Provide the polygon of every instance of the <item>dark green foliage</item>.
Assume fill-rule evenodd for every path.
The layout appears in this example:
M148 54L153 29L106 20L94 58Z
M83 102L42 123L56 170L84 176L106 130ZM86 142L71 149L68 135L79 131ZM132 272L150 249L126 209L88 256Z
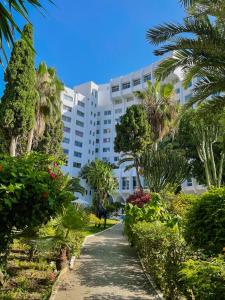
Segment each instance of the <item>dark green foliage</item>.
M160 192L168 190L172 191L176 191L176 190L187 177L189 171L189 167L185 157L181 151L176 150L164 149L160 149L156 150L152 149L153 150L146 150L141 159L141 165L143 169L143 173L149 189L153 192Z
M121 117L121 121L116 126L116 137L114 142L114 146L115 152L121 152L128 153L137 154L143 151L147 145L151 142L151 134L150 127L147 120L147 115L144 108L140 105L133 105L127 109L126 114Z
M186 287L186 295L189 299L193 299L200 300L224 300L225 290L225 262L223 256L218 258L214 258L207 261L190 259L183 263L182 269L180 272L181 277L181 281Z
M22 156L18 158L6 157L0 157L0 225L1 231L0 235L1 243L1 250L4 250L8 242L11 239L12 229L23 230L28 227L32 229L37 227L44 223L48 222L50 218L58 213L62 209L63 205L68 204L74 197L71 187L78 184L71 182L70 178L62 174L54 158L39 154L33 154L27 157Z
M204 250L207 254L213 254L222 253L225 243L225 236L224 232L225 224L225 188L219 189L213 189L205 193L200 197L198 201L194 202L193 206L190 210L187 217L187 222L185 232L185 237L189 243L191 243L195 248L199 248Z
M4 94L1 100L0 113L0 125L6 140L9 139L11 144L10 154L15 156L18 137L25 136L34 125L35 110L35 106L37 99L37 93L35 87L34 52L24 39L28 40L31 45L33 44L33 31L31 25L25 25L23 32L23 38L15 43L11 55L10 61L5 73L5 79L6 85Z

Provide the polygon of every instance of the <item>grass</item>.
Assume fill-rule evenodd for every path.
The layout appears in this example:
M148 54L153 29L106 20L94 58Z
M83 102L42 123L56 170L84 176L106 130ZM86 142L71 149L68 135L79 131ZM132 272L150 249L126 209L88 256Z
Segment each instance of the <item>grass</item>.
M95 227L95 223L94 222L90 222L88 226L83 230L82 231L82 232L84 236L85 237L102 231L111 227L116 224L118 224L118 221L116 220L108 219L106 224L106 228L105 229L102 222L100 227Z

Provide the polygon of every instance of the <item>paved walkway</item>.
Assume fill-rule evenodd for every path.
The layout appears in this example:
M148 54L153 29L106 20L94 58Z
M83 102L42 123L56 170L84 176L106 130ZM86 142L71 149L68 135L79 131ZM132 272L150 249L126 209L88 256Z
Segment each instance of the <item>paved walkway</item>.
M81 254L80 259L76 260L73 270L66 273L62 279L55 300L131 300L154 299L158 299L147 280L136 257L134 250L129 245L126 238L122 235L123 229L123 224L118 224L111 229L96 236L89 237L86 242Z

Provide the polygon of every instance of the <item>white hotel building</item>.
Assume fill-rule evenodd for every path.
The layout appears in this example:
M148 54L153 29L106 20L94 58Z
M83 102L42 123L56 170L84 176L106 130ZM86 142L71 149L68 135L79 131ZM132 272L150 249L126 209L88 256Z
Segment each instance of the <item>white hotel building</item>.
M66 87L61 96L63 105L62 110L62 117L64 124L64 139L62 145L65 153L68 157L68 164L62 169L73 177L77 177L82 167L83 166L96 158L116 164L120 158L120 154L114 152L115 125L119 122L120 118L126 111L129 106L140 103L132 92L145 89L147 80L154 81L153 72L158 63L154 63L137 71L110 80L109 83L97 85L93 81L76 86L72 89ZM114 175L118 180L119 184L118 197L126 199L128 195L132 193L136 186L136 174L134 169L124 173L124 164L114 171ZM181 82L178 78L177 83L175 85L176 96L179 103L185 103L191 95L191 84L188 89L184 89ZM182 185L185 192L199 192L202 188L193 180L189 180ZM86 189L86 195L83 197L79 197L91 203L92 195L92 191L82 182Z

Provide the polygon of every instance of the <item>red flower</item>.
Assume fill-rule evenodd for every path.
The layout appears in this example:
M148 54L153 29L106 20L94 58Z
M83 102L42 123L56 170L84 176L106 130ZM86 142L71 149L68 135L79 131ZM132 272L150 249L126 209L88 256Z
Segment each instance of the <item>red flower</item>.
M139 207L142 207L151 200L151 196L143 191L144 190L140 190L136 192L128 197L126 201L128 203L132 203L130 204L135 205Z
M55 179L56 177L56 173L55 175L52 171L50 174L51 179Z
M53 165L55 167L57 167L58 165L55 161Z

